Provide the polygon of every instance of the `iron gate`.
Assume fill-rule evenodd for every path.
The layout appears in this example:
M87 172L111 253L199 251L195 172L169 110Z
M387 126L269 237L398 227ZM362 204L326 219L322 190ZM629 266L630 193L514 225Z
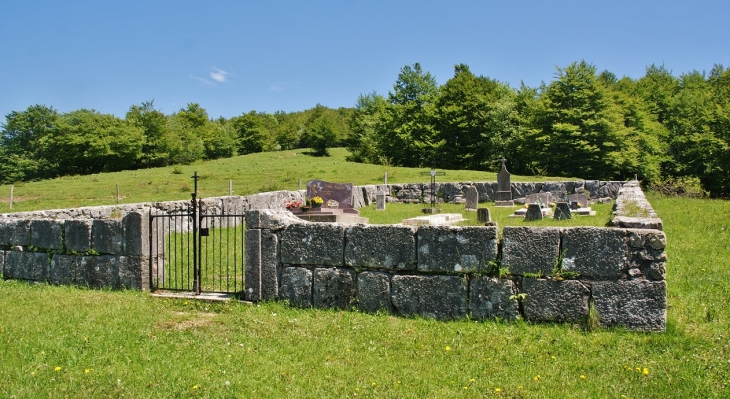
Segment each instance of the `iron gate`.
M171 211L151 210L149 218L149 282L151 290L178 291L191 291L196 294L207 292L237 293L244 290L245 230L244 215L242 211L226 209L224 201L217 204L197 199L197 171L194 176L195 182L195 191L189 204Z

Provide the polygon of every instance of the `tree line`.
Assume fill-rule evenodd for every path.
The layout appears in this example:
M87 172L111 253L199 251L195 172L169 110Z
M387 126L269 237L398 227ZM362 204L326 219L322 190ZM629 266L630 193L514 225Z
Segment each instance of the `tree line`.
M416 64L402 68L391 91L385 97L375 92L359 96L351 122L351 135L347 143L354 161L418 167L434 165L442 168L497 171L502 164L498 161L502 156L507 157L510 172L527 175L573 176L589 179L620 180L638 177L644 184L710 192L714 196L727 197L730 192L730 70L716 64L709 73L694 71L676 77L663 66L651 65L644 76L635 80L628 77L618 78L609 71L598 72L594 65L581 61L558 69L554 80L535 88L522 84L517 90L496 80L473 74L466 64L455 65L454 76L440 87L432 75Z
M69 175L80 175L182 164L265 151L286 150L296 148L312 148L315 153L326 155L328 147L343 146L349 134L349 122L353 108L333 109L319 105L306 111L288 113L279 111L273 114L253 111L228 119L223 118L211 119L199 104L193 103L173 114L166 115L154 107L153 101L131 106L124 119L86 109L63 113L44 105L34 105L21 112L14 111L6 115L0 138L0 183L37 180Z
M63 113L43 105L30 106L24 111L9 113L0 133L0 182L8 183L74 175L163 166L266 151L308 148L323 156L329 147L348 146L351 161L401 166L496 171L502 164L497 160L506 156L510 172L528 175L576 176L589 179L620 180L637 177L647 185L699 188L721 198L730 195L730 69L716 64L709 73L694 71L675 76L663 66L649 66L642 78L617 77L609 71L598 72L594 65L581 61L557 69L554 80L536 87L513 88L502 82L472 73L466 64L455 65L454 75L442 86L418 63L401 68L392 90L386 96L374 92L359 96L354 108L333 109L319 105L306 111L269 113L252 111L229 119L211 119L204 108L194 103L168 116L154 107L153 101L131 106L124 119L86 109Z

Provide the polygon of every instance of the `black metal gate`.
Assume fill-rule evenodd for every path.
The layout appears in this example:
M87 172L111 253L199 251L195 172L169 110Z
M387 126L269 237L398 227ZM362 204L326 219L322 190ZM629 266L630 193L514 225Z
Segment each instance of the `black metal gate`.
M195 191L189 204L169 211L158 210L150 211L149 222L149 282L151 291L190 291L196 294L207 292L238 293L244 290L245 225L243 212L227 209L223 201L217 204L197 199L197 185L198 175L195 171Z

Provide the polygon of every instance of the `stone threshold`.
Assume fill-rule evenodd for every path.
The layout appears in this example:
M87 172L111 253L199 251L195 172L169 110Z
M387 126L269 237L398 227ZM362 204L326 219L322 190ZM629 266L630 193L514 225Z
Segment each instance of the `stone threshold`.
M212 302L220 302L235 301L247 303L251 303L246 301L241 301L235 298L235 295L230 293L204 292L198 295L191 291L178 291L174 292L166 291L156 291L150 295L157 298L188 299Z

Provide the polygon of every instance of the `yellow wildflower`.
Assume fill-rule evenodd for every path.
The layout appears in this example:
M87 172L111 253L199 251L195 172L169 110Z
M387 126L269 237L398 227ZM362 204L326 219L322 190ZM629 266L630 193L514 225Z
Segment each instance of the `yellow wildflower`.
M585 375L580 375L581 380L582 379L585 379L586 378Z
M644 375L648 375L649 373L649 372L648 368L643 368L642 372Z
M60 366L56 366L54 369L54 371L58 372L59 370L60 372L61 368Z
M450 346L446 346L445 349L445 351L450 351L451 350Z

